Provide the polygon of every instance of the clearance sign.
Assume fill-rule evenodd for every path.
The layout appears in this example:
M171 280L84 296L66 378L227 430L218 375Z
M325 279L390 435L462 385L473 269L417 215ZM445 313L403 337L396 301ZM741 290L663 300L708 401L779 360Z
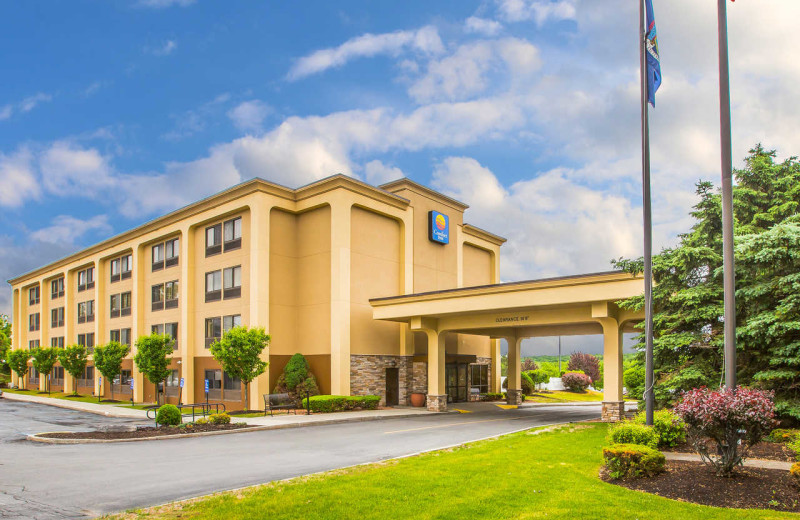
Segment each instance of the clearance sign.
M449 244L449 221L448 216L436 211L429 211L429 237L430 241L443 244Z

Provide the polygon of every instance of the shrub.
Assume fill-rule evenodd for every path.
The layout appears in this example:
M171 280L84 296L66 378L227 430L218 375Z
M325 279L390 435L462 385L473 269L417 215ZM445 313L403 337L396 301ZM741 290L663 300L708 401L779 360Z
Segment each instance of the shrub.
M209 423L207 422L209 422L207 418L200 418L194 421L195 426L196 425L204 425Z
M800 462L795 462L791 467L789 471L792 478L796 485L800 486Z
M549 376L544 372L540 370L529 371L525 372L530 378L534 385L534 390L541 384L549 382Z
M346 396L345 409L348 410L352 410L357 408L366 409L376 409L380 401L381 397L376 395L365 395L363 396Z
M598 358L595 356L590 354L579 352L575 352L570 355L568 366L568 371L575 371L579 370L586 374L592 381L596 381L600 379L600 367Z
M535 392L535 387L534 382L530 375L525 372L521 372L520 376L520 380L521 388L523 394L531 394ZM507 389L508 385L508 377L503 382L502 388Z
M326 413L340 411L344 410L346 407L346 396L328 395L317 395L315 396L311 396L310 399L303 399L302 404L303 408L309 407L311 411L315 412Z
M176 426L182 423L182 418L180 410L175 405L167 404L158 408L156 419L156 424L167 426Z
M495 393L492 392L484 394L486 402L487 401L495 401L502 400L504 395L503 393Z
M673 447L686 441L686 426L682 419L670 410L663 409L654 412L653 428L658 436L658 447ZM646 425L646 412L642 411L635 416L633 422L637 424Z
M644 446L654 449L658 447L659 437L654 428L646 425L638 424L631 422L622 422L612 426L609 430L609 440L614 444L630 444Z
M652 477L664 470L665 460L664 454L650 447L634 444L617 444L603 449L603 454L605 461L605 465L609 472L609 476L614 479L618 479L646 477Z
M713 390L701 387L685 393L675 410L687 424L689 436L696 450L704 461L715 468L719 476L730 476L735 467L742 464L749 448L760 441L775 425L773 396L772 392L744 388ZM705 438L711 438L716 444L716 453L710 453Z
M799 435L800 435L800 431L793 429L775 429L767 436L766 440L777 443L792 443L797 440Z
M629 396L640 401L643 397L645 382L645 368L641 365L634 365L625 371L623 375L623 380Z
M562 377L562 381L565 387L571 391L576 392L584 391L587 387L591 385L591 378L585 374L573 372L567 372Z
M211 414L208 419L208 423L215 425L219 425L230 424L231 418L226 412Z

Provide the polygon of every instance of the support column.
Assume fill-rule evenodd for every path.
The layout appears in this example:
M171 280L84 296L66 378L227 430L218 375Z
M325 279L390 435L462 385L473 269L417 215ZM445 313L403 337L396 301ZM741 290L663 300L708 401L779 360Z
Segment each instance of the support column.
M602 324L604 339L604 394L602 406L602 420L608 422L615 422L624 419L624 405L622 389L623 385L622 376L622 336L618 321L613 318L603 318L598 321Z
M131 313L131 328L132 356L136 355L136 342L140 336L144 336L144 310L143 306L146 299L144 284L145 271L148 267L147 259L151 257L145 254L146 247L137 243L132 246L132 255L133 259L132 274ZM133 362L132 376L134 380L133 399L139 403L144 402L144 376ZM187 260L179 256L179 263ZM181 285L186 282L180 280ZM180 329L185 328L181 324Z
M428 341L428 386L427 407L429 411L439 412L443 412L447 410L447 401L445 371L445 333L434 330L426 330Z
M491 339L491 365L490 369L491 373L491 391L494 393L502 393L501 384L501 339Z
M267 206L267 201L261 199L261 194L257 193L249 204L250 216L250 228L247 236L250 242L249 288L250 306L250 312L249 327L263 327L269 335L269 314L270 284L269 276L270 270L269 260L270 226L269 216L271 208ZM262 396L270 392L269 367L265 372L252 381L249 387L249 407L254 410L261 406ZM269 363L269 345L261 354L260 358Z
M181 358L180 373L185 385L181 391L183 402L190 403L195 403L194 357L194 312L195 292L194 259L195 246L194 241L194 230L188 226L181 227L180 244L180 257L179 261L180 271L179 294L180 320L178 335L179 339L178 351Z
M508 355L508 367L507 378L508 382L507 389L507 404L512 405L520 405L522 402L521 377L521 343L522 339L515 336L507 338L509 348Z
M348 200L336 200L331 202L331 364L331 393L335 395L350 395L350 317L351 223L352 202Z

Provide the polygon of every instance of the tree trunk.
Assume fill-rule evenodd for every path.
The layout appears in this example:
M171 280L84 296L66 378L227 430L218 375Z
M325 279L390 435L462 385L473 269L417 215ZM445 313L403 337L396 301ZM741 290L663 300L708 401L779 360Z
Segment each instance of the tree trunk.
M245 412L249 412L249 383L245 381Z

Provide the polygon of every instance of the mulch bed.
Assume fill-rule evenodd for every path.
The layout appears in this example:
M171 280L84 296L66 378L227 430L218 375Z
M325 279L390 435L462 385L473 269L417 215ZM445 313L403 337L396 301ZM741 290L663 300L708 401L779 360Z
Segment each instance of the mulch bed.
M209 424L194 425L190 428L186 427L140 427L132 431L115 431L109 430L103 431L81 432L58 432L41 434L40 437L65 439L98 439L105 440L132 439L152 437L169 436L175 435L230 430L234 430L248 427L247 424L238 423L234 424L215 425Z
M700 462L678 461L667 461L665 472L655 477L624 481L620 480L615 481L609 480L604 468L600 475L603 480L630 489L642 491L677 500L718 507L753 509L769 509L783 511L800 512L800 493L788 471L749 467L738 468L732 478L717 477L712 468Z
M760 442L749 449L747 459L760 459L790 462L794 462L796 459L794 452L788 448L785 444L769 442ZM662 449L661 451L668 452L691 453L695 453L694 447L688 443L684 443L675 447ZM709 440L709 452L714 454L716 449L712 442Z

